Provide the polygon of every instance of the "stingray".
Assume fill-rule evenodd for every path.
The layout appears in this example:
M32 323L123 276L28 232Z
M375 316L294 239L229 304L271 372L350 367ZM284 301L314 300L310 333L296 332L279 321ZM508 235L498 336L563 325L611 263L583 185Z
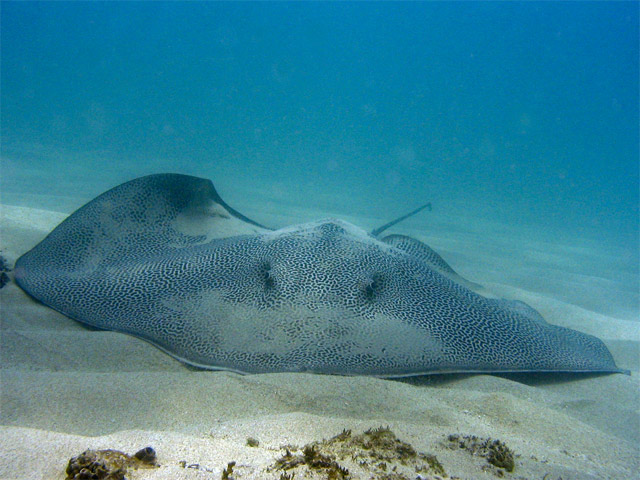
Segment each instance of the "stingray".
M129 334L147 341L185 363L202 368L228 370L242 373L297 372L391 377L460 372L621 372L604 343L594 336L547 323L537 311L523 302L487 297L479 286L462 278L430 246L405 235L379 235L399 219L369 233L345 221L329 219L272 230L240 214L221 199L210 180L178 174L158 174L135 179L107 191L73 213L40 243L16 261L14 273L17 284L34 298L69 317L90 326Z

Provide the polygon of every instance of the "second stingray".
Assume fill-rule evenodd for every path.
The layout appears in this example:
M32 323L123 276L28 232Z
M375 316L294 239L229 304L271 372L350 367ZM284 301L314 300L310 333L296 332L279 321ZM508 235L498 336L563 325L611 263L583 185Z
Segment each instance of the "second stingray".
M409 237L397 235L378 238L381 228L369 234L348 222L330 219L271 231L230 208L219 196L209 180L177 174L162 174L138 178L107 191L71 215L15 264L15 280L26 292L45 304L74 319L94 327L126 333L144 339L186 363L201 367L248 373L295 371L388 377L453 372L621 372L602 340L577 331L548 324L534 309L523 303L482 296L476 285L461 279L429 246Z

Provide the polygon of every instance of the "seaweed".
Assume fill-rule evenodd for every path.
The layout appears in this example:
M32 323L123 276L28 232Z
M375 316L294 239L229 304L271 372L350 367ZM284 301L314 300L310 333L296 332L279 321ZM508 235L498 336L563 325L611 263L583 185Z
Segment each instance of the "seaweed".
M340 480L349 478L349 470L337 463L333 457L321 453L316 449L317 445L311 444L304 447L301 454L293 455L287 448L284 455L280 458L276 460L275 468L283 470L289 470L297 467L301 465L306 465L311 471L320 471L326 473L327 480Z
M228 463L226 468L224 470L223 468L221 479L224 480L232 480L231 474L233 473L233 468L236 464L235 460Z
M487 462L498 469L495 473L502 477L501 468L509 472L513 472L515 468L514 454L504 443L499 440L478 437L474 435L470 436L463 436L456 434L452 434L447 437L450 449L462 449L474 455L486 458Z
M410 444L400 441L388 427L377 427L379 428L366 430L364 434L353 438L353 443L368 451L368 455L373 459L388 461L397 460L404 464L410 459L416 459L417 453Z
M344 466L345 462L355 463L354 469L362 469L367 477L383 480L414 480L416 472L446 477L446 472L435 456L417 452L413 446L398 439L389 427L379 427L374 429L370 429L359 435L353 435L351 430L345 430L330 439L308 444L302 448L301 453L293 454L289 445L285 448L285 452L273 465L271 469L291 471L291 475L295 474L294 470L303 472L303 469L321 474L328 480L343 480L361 477Z
M67 476L65 480L124 480L128 469L149 468L158 467L155 451L152 447L146 447L131 456L120 451L110 449L104 450L86 450L79 455L70 459L66 471Z

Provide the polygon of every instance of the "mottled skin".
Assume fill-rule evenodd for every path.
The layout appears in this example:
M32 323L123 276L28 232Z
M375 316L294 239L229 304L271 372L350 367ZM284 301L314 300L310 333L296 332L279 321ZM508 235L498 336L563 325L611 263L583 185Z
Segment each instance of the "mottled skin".
M95 327L127 333L143 338L190 365L249 373L291 371L384 376L404 376L430 373L532 371L619 372L607 348L599 339L576 331L547 324L535 310L522 303L484 297L459 276L431 248L409 237L393 235L379 240L347 222L332 219L271 231L243 216L224 203L208 180L181 175L163 174L139 178L108 191L74 213L37 246L17 261L14 275L19 285L36 299L74 319Z

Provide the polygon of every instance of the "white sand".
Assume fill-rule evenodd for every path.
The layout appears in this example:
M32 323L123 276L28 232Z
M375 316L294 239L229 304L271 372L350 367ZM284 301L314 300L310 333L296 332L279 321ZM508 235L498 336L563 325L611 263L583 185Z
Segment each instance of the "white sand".
M432 244L464 276L487 285L496 293L526 301L541 311L548 321L598 335L607 343L620 367L631 369L633 375L513 375L508 378L485 375L436 376L398 380L301 374L238 375L225 372L197 371L184 366L143 341L122 334L90 330L32 300L12 282L0 291L1 339L0 479L64 479L67 460L88 448L112 448L131 453L150 444L156 449L161 468L131 472L130 479L218 479L229 460L237 462L235 478L279 479L280 472L264 472L282 453L281 445L299 445L333 436L350 427L356 434L371 427L389 425L399 438L410 443L419 451L436 455L449 475L464 478L496 478L481 468L487 462L464 451L445 448L446 437L453 433L499 438L518 454L515 471L507 478L550 479L638 478L640 430L639 415L640 339L638 322L603 315L585 308L588 302L568 303L563 296L516 280L524 263L510 237L479 241L477 236L457 232L434 239L423 232L410 232ZM0 227L2 252L10 263L42 239L65 215L20 207L3 206ZM537 266L539 273L552 264L565 274L553 277L575 282L579 272L568 280L565 272L598 253L555 245L528 245L526 251L541 258L524 264ZM245 446L248 436L260 440L258 448ZM180 467L180 461L200 465L200 469Z

